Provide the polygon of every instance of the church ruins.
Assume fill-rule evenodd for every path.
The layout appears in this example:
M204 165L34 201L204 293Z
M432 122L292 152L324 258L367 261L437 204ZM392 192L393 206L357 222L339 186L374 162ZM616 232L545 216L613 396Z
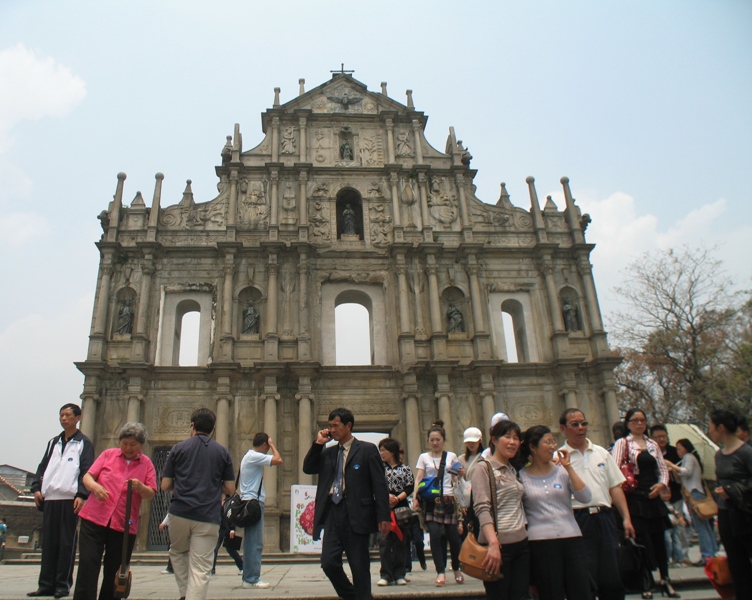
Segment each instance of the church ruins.
M262 114L263 140L246 150L238 124L221 151L217 197L204 203L195 201L190 180L177 204L164 203L161 192L163 175L158 172L150 207L140 193L124 205L126 174L118 174L114 199L101 215L100 263L87 358L76 365L84 375L82 431L93 439L97 452L117 444L118 429L127 421L143 421L151 435L145 450L160 470L171 446L189 435L189 414L204 405L217 413L216 439L229 448L237 466L257 430L271 434L286 462L266 475L265 545L268 552L288 548L291 485L313 483L302 471L302 458L333 407L346 406L356 415L355 431L381 432L401 440L411 466L425 445L425 433L436 417L445 421L449 449L461 450L463 429L477 425L487 434L491 415L502 410L523 427L543 423L558 431L558 415L567 406L585 409L595 441L606 441L610 424L618 419L613 370L620 360L610 353L597 299L585 230L590 219L575 205L566 176L561 179L565 204L560 210L550 197L541 207L532 176L528 178L530 208L514 207L504 186L495 205L477 198L470 155L451 127L443 151L433 147L424 135L427 116L416 109L409 89L405 105L388 96L385 83L374 93L344 70L308 92L301 79L299 96L283 104L277 87L272 108ZM368 313L371 365L337 366L335 309L342 304L360 304ZM161 492L144 510L137 548L160 548L166 541L157 528L166 509L167 496ZM198 366L178 365L184 316L198 313Z

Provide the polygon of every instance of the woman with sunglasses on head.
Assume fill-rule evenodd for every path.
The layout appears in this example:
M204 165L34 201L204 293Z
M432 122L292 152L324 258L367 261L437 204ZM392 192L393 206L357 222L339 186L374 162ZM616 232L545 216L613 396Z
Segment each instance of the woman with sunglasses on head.
M659 569L661 593L671 598L679 598L671 584L668 571L668 559L664 538L664 532L670 525L667 507L660 497L660 493L663 488L668 487L669 473L660 448L657 443L646 435L648 428L646 415L641 409L633 408L626 413L625 424L630 432L627 437L617 440L612 451L612 456L619 466L625 458L634 466L637 488L626 496L631 518L636 534L636 543L645 546L651 569ZM648 599L653 597L652 590L643 590L642 598Z
M480 526L478 541L483 544L488 544L488 552L483 566L490 574L501 573L504 577L494 582L483 581L488 600L525 600L529 598L530 576L530 552L528 544L526 527L527 521L522 501L524 492L523 487L517 476L517 472L510 462L517 456L520 446L521 431L518 425L508 419L499 421L491 427L490 438L493 453L487 458L478 461L472 475L471 481L473 497L473 507ZM491 468L496 490L495 499L492 495L488 469ZM496 514L491 509L495 506Z
M520 462L527 463L520 473L520 478L524 487L523 503L528 521L528 533L531 561L531 580L537 589L540 600L564 600L566 594L567 598L587 599L592 597L590 577L584 557L585 551L581 531L575 519L572 504L572 496L581 503L588 503L591 498L591 491L572 467L568 451L564 448L558 451L558 464L553 463L557 445L549 427L538 425L530 428L524 433L520 453Z
M666 461L669 470L677 474L685 491L694 500L703 500L707 497L702 479L703 469L702 461L693 444L689 439L684 438L676 441L676 448L680 461L676 464ZM718 546L712 524L712 519L703 519L694 511L689 503L685 502L692 518L693 525L698 535L700 549L703 563L717 554Z
M722 446L715 456L717 486L714 491L718 504L718 524L720 536L728 558L728 564L734 583L737 599L752 598L752 566L749 562L752 558L752 448L736 437L741 417L729 410L714 410L710 416L709 434L713 441Z
M421 481L427 477L438 477L443 461L443 477L441 483L441 496L433 500L420 500L418 493L414 494L414 510L424 510L424 517L428 530L432 555L437 574L435 585L439 587L444 586L446 581L445 574L447 559L447 541L451 558L451 565L456 583L460 584L464 583L464 576L460 569L459 556L461 545L458 523L457 509L454 496L451 468L459 460L454 452L443 450L446 439L443 420L436 420L428 431L429 452L421 453L416 464L415 490L419 490Z

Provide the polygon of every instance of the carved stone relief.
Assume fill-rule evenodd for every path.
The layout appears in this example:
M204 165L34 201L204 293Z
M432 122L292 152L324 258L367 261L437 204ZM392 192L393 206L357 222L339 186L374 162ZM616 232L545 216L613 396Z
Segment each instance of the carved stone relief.
M392 217L389 210L390 203L383 201L375 201L369 203L370 239L372 245L378 247L382 247L386 246L392 242L392 234L393 230L392 223Z
M291 126L283 128L280 149L280 153L288 155L295 154L296 152L295 127Z
M285 188L282 199L282 211L281 224L289 225L293 225L297 223L296 202L296 198L295 187L292 182L288 181L285 185Z
M183 434L190 429L190 419L193 411L204 406L200 403L194 403L192 404L166 405L158 406L155 410L154 429L153 434Z
M396 154L399 157L411 157L415 156L410 138L411 133L408 129L403 131L397 131Z
M223 181L218 186L220 193L217 198L206 203L196 204L192 201L168 207L161 212L158 223L165 229L194 229L203 230L220 229L226 227L226 215L229 196L229 186Z
M430 183L430 192L428 200L429 211L434 220L448 227L458 219L458 202L456 196L445 178L439 177L433 177Z
M257 230L268 227L269 208L267 204L266 187L266 181L258 180L241 180L238 185L239 198L238 205L237 221L241 228L246 229Z
M311 229L312 242L316 245L328 245L331 241L331 233L329 213L329 203L314 195L313 201L308 204L308 219Z

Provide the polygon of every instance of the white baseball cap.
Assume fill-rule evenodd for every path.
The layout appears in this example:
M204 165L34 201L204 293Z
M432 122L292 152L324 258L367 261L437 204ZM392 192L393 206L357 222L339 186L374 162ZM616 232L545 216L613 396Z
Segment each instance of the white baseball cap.
M510 420L509 416L505 413L501 412L494 414L491 420L490 426L492 427L496 424L501 421L508 420L506 421Z
M464 443L473 442L477 442L481 441L482 437L482 433L479 428L473 427L469 427L464 432Z

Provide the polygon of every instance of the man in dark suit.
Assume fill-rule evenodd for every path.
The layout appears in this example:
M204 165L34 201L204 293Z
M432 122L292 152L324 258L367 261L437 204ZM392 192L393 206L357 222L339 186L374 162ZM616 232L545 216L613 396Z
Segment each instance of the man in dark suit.
M371 600L369 535L377 531L386 536L391 528L388 490L382 461L376 445L355 439L352 435L354 417L350 409L340 408L331 412L328 419L329 427L318 432L317 437L304 460L303 471L307 474L319 474L314 519L314 540L320 539L322 529L325 530L321 558L321 566L339 596L345 600ZM346 553L353 577L352 584L343 569L342 551ZM331 439L338 442L336 446L324 448Z

